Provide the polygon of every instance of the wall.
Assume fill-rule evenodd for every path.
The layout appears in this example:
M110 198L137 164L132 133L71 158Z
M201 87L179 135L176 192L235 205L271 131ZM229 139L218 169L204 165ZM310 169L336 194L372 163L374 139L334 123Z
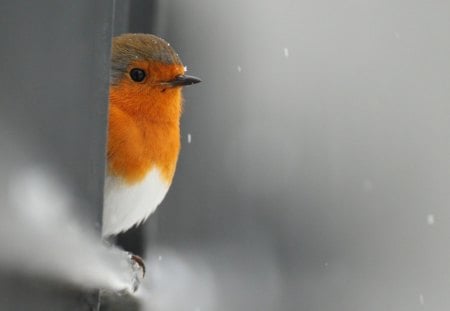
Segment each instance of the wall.
M73 218L57 218L59 205L66 196L60 192L46 193L45 175L34 172L49 171L76 201L69 211L83 219L83 227L87 231L92 231L92 239L98 238L102 201L110 45L112 13L112 3L108 1L78 1L66 2L47 0L38 2L28 1L3 1L0 5L1 44L0 55L1 72L0 79L0 167L1 201L0 310L90 310L97 307L97 294L95 290L84 290L68 281L64 277L80 268L70 253L63 254L67 247L77 253L90 251L69 244L73 242L66 234L71 228ZM48 204L40 205L43 199L49 199ZM17 206L24 206L23 211L18 210ZM87 288L92 288L92 284L86 283ZM40 180L34 184L36 175ZM84 262L84 268L91 263Z

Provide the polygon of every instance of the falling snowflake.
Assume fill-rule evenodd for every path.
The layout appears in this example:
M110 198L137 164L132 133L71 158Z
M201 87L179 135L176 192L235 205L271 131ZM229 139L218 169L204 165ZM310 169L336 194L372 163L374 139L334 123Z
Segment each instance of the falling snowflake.
M427 217L427 221L428 225L434 225L435 223L435 216L432 214L428 214Z
M421 305L424 305L425 303L424 299L424 295L422 294L420 294L419 297L419 301Z

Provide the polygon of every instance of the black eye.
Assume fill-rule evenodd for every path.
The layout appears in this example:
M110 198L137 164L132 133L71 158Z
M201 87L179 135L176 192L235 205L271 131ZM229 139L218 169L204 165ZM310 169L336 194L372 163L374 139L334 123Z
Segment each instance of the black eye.
M132 68L134 69L131 69L129 74L133 81L137 82L141 82L145 79L146 75L145 71L141 69L137 68Z

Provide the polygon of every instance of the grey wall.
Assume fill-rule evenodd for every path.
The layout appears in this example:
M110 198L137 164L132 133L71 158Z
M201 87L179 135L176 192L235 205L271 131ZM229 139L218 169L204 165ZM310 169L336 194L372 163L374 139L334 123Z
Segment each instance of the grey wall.
M2 34L1 57L2 75L0 79L1 90L0 97L2 121L11 124L10 135L19 134L30 139L31 143L50 159L58 169L76 187L78 194L97 206L101 206L104 168L104 148L105 144L109 62L112 12L112 5L106 1L95 2L83 1L69 4L56 1L47 1L33 4L25 1L2 2L0 9ZM96 208L95 215L101 212Z
M12 190L11 186L17 176L34 169L49 168L58 180L63 181L71 195L77 198L77 204L72 205L72 212L79 216L84 214L83 231L99 230L99 217L101 213L103 185L109 62L112 13L112 3L108 1L58 1L46 0L37 2L29 1L2 1L0 5L0 32L1 36L0 63L1 72L0 79L0 222L1 226L0 249L0 310L89 310L97 304L97 293L55 279L55 275L62 275L82 267L72 264L70 253L62 253L66 246L75 253L89 253L88 249L77 248L66 235L68 231L76 232L69 222L61 221L53 223L48 219L58 217L60 201L54 200L43 206L38 204L47 194L41 191L46 186L38 182L33 189L26 188L26 184L34 181L25 179ZM20 204L26 205L23 211L12 208L10 200L13 191ZM56 198L65 196L61 193L51 193ZM57 260L53 261L45 261L46 255ZM94 262L83 262L83 268ZM86 283L87 287L92 288L92 284Z
M146 227L152 241L148 255L153 261L155 297L147 303L159 310L189 309L194 310L444 310L450 306L449 290L450 223L449 196L450 174L450 107L450 35L449 2L397 1L207 1L173 0L164 5L160 32L179 52L190 74L202 76L204 83L186 89L183 122L183 146L175 181L165 201Z

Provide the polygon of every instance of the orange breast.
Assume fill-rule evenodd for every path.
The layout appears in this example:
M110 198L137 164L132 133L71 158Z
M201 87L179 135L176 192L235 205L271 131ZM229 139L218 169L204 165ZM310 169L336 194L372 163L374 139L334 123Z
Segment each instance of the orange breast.
M107 153L108 169L110 174L122 177L127 183L131 184L141 181L153 167L158 168L166 181L170 183L174 174L180 147L180 128L179 123L182 105L181 88L169 88L165 90L146 84L138 84L126 79L117 85L111 86L110 94L109 120ZM183 70L177 66L176 70Z

